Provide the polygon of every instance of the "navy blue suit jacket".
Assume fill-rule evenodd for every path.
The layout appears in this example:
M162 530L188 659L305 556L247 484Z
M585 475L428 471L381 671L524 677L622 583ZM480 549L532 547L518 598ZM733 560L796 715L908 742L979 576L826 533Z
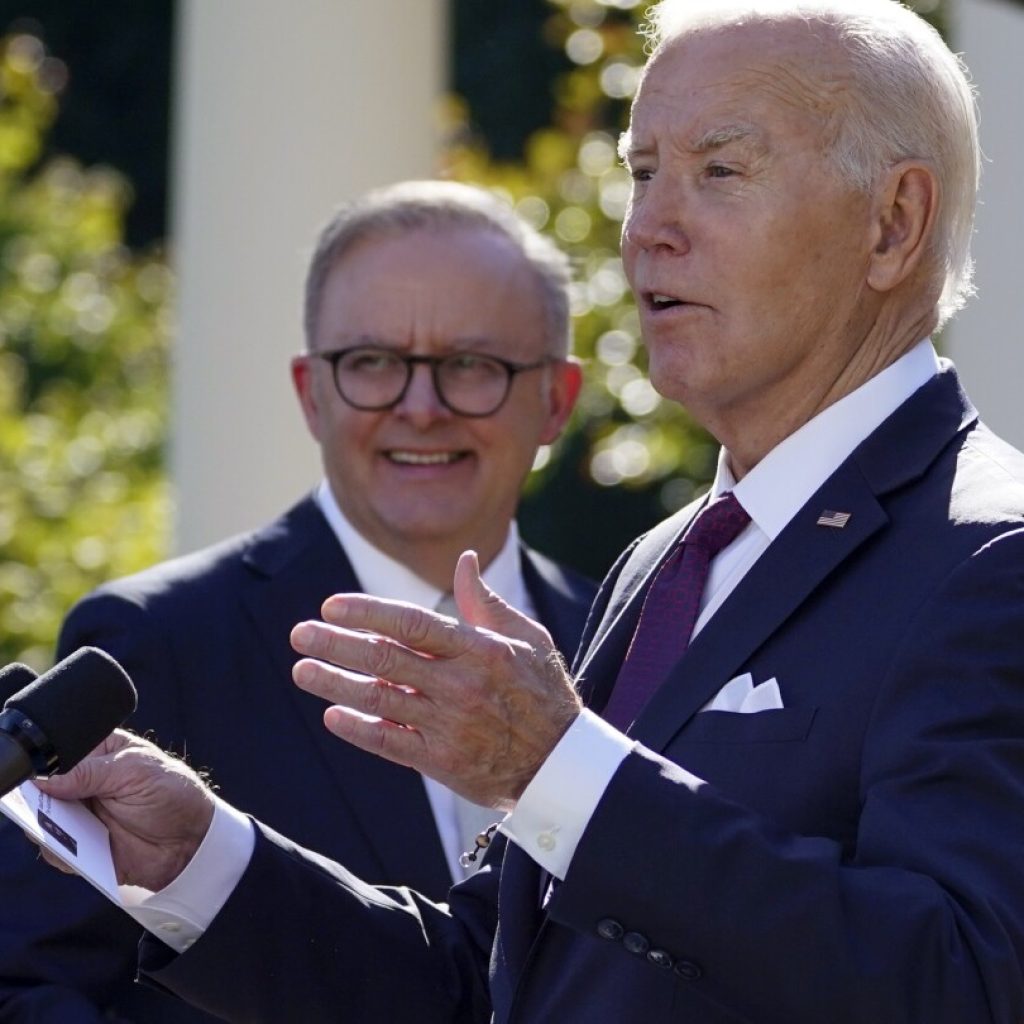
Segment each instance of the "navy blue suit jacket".
M616 772L545 912L538 907L545 879L522 850L499 844L482 873L452 890L450 909L402 890L378 890L259 827L253 862L207 933L180 958L147 939L142 964L154 980L235 1020L442 1022L624 1022L708 1024L1015 1024L1024 1016L1024 458L980 424L949 368L913 395L852 454L775 540L697 638L634 726L637 745ZM693 505L657 528L626 552L602 587L585 636L578 680L595 706L601 706L613 684L655 565L698 508ZM697 711L725 682L742 672L778 680L785 708L749 715ZM825 510L851 514L843 530L817 524ZM707 781L697 787L679 765ZM245 980L225 986L225 971Z
M290 671L296 657L289 644L290 627L302 619L319 617L320 602L331 593L360 589L352 568L315 503L307 498L278 520L261 530L104 586L75 607L63 627L58 656L89 643L104 648L120 660L138 684L140 699L132 727L151 733L160 745L184 755L193 767L207 770L224 798L318 851L349 864L366 879L406 882L439 900L448 892L450 877L420 775L359 751L331 736L322 725L323 702L292 685ZM182 1002L133 984L137 942L142 929L78 879L63 877L41 862L15 828L0 828L0 883L6 896L0 922L0 1021L83 1024L103 1019L101 1006L139 1024L208 1020ZM575 650L596 586L524 548L521 568L539 616L569 658Z

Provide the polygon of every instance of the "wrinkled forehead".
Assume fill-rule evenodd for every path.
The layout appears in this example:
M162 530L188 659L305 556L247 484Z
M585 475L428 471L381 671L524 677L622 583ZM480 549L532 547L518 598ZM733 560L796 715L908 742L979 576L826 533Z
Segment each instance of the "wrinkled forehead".
M700 25L681 30L660 44L646 66L631 112L630 128L623 140L624 150L636 145L648 122L660 114L714 118L718 109L730 109L733 114L745 113L750 118L784 119L818 126L826 142L833 137L853 83L845 55L829 25L795 18L751 21L735 24Z

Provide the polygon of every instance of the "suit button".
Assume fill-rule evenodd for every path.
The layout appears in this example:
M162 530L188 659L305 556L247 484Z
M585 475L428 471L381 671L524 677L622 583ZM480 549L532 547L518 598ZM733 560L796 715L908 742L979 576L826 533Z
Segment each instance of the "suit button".
M648 961L658 967L667 969L673 967L673 960L669 953L664 950L655 948L650 950L647 954Z
M638 955L644 955L648 950L650 946L649 941L643 934L636 932L629 932L624 935L622 940L625 948L631 953Z
M597 926L597 933L602 938L614 941L621 939L624 933L624 928L618 921L609 918L600 920Z
M674 972L686 981L696 981L702 977L702 969L696 964L690 961L680 960L674 965Z

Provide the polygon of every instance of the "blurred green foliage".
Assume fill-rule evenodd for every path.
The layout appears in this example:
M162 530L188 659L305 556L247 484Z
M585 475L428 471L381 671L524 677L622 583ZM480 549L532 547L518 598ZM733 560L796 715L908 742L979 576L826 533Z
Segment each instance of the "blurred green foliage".
M164 554L168 540L169 504L162 463L167 395L167 349L171 279L159 254L135 255L123 245L124 214L132 196L126 180L108 168L85 169L65 157L38 161L57 108L55 92L62 80L61 69L32 35L15 35L0 41L0 662L23 660L38 667L48 664L59 623L73 600L101 581L151 563Z
M551 124L531 134L520 161L494 159L485 140L473 129L472 112L454 99L450 111L446 174L488 186L506 195L526 219L555 238L570 255L576 271L573 299L577 355L584 365L586 381L578 412L556 452L543 455L519 514L524 533L534 544L599 577L632 538L706 489L716 469L717 445L677 404L662 400L647 381L645 351L640 343L637 318L619 260L619 235L631 184L615 149L645 58L640 31L650 0L548 0L549 14L542 29L548 45L564 51L572 69L555 80ZM918 0L917 10L942 28L939 0Z

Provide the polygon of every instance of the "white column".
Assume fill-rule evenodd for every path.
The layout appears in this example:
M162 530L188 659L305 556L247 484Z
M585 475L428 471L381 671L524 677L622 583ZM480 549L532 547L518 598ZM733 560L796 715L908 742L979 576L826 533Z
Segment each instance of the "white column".
M978 294L950 325L943 340L945 350L955 360L969 392L986 422L1016 446L1024 448L1024 187L1020 184L1024 162L1024 59L1024 8L1002 0L957 0L953 5L952 45L965 58L980 92L981 140L985 156L974 246Z
M181 0L178 28L173 181L172 259L179 279L178 320L174 350L170 466L179 501L175 548L188 550L268 520L313 486L320 476L318 451L306 432L289 384L288 359L301 348L301 295L306 261L317 230L339 202L374 186L409 177L430 176L435 166L436 102L445 82L446 32L443 0Z

